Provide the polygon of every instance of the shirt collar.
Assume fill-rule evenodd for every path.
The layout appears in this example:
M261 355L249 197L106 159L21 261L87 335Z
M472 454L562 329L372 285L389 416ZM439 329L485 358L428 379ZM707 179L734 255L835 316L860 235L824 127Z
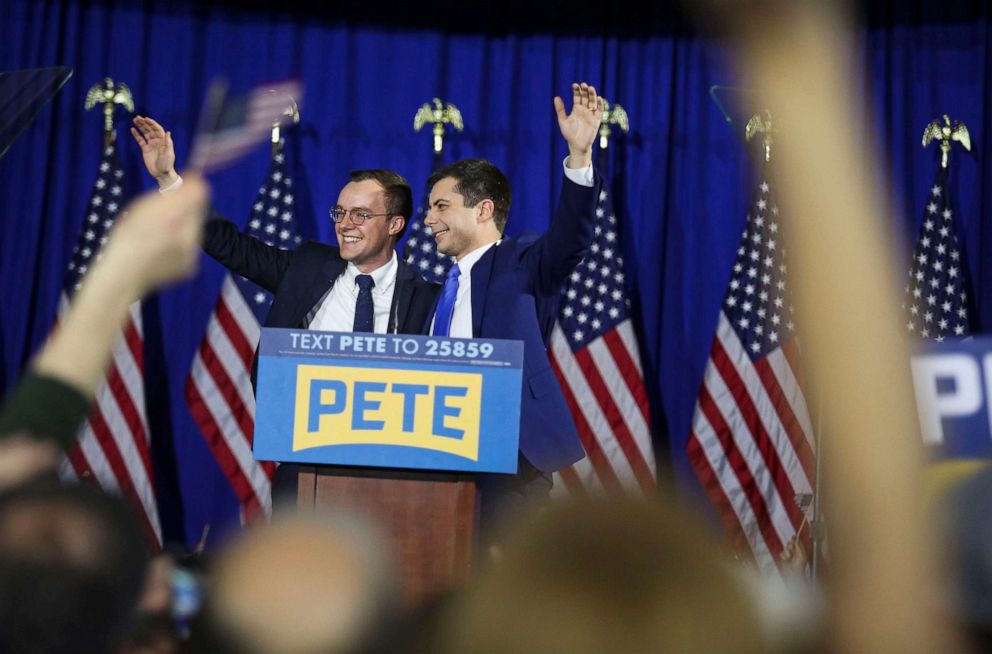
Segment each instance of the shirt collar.
M387 263L369 273L362 273L352 262L348 262L344 276L345 288L350 292L354 294L358 292L356 281L356 277L361 274L370 274L374 280L373 294L380 294L388 292L391 288L395 280L398 265L396 252L393 251L392 256Z
M459 276L463 277L470 274L472 268L490 248L500 243L502 239L488 243L477 248L468 253L457 262L459 269Z

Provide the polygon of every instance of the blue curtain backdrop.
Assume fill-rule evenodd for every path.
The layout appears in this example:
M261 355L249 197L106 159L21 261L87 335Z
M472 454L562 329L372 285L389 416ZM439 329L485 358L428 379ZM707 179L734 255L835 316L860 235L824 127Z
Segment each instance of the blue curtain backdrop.
M307 178L302 221L316 238L334 241L326 213L351 168L390 167L407 176L418 195L431 169L430 136L411 131L415 108L436 95L456 104L465 116L466 132L447 140L445 159L486 156L508 173L515 193L508 231L544 230L560 186L564 149L551 108L552 95L567 93L571 80L588 80L630 114L631 134L611 141L612 171L622 174L618 207L654 409L664 422L657 426L661 459L670 456L676 481L687 497L701 496L683 453L699 386L755 177L743 145L706 94L712 84L735 84L734 71L717 46L685 29L572 29L529 23L521 11L517 29L485 30L465 20L458 31L442 30L423 18L413 27L234 7L219 3L191 4L6 0L0 10L0 70L68 64L76 74L0 162L0 384L11 387L53 323L63 272L82 221L100 150L102 119L82 106L87 89L107 76L131 86L139 113L152 115L173 131L181 166L187 154L207 83L221 74L240 90L264 81L299 75L306 84L302 126L290 138L294 157ZM908 252L936 166L935 154L918 146L924 125L943 112L967 122L975 152L952 156L954 200L966 244L981 326L992 325L992 238L985 216L992 190L988 152L990 23L984 6L941 22L881 3L861 33L857 75L863 77L874 151L885 165L877 179L889 185ZM194 543L207 523L222 529L237 522L236 502L191 419L183 399L183 384L225 271L206 256L196 277L145 303L149 404L166 539ZM268 165L267 147L212 177L215 206L242 224ZM122 117L117 121L132 189L151 188Z

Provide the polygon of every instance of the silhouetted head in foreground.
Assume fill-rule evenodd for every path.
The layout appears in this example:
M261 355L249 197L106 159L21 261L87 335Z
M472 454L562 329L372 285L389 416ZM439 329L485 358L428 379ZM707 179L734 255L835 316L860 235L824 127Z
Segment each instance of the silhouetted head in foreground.
M62 487L52 483L40 483L20 487L0 495L0 650L6 654L30 653L35 654L95 654L115 651L137 604L142 589L147 558L146 545L133 514L122 502L87 486Z
M391 610L392 581L375 538L368 534L363 526L344 515L332 517L308 518L302 516L277 520L270 525L247 531L218 558L213 572L212 585L204 612L194 625L189 651L216 654L327 654L358 651Z
M735 653L764 652L761 628L745 594L690 522L656 500L642 503L627 500L574 502L531 517L506 538L502 559L488 568L444 616L440 649L447 654L462 652L511 654L529 652L554 651L576 654L611 652Z

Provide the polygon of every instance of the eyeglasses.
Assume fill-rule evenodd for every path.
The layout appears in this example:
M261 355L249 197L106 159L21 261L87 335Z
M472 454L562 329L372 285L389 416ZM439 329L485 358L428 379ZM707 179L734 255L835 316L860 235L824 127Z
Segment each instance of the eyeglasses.
M381 213L372 213L365 210L358 209L330 208L329 215L335 223L340 223L350 211L352 223L357 226L362 224L370 218L381 216L386 216L393 215L389 212Z

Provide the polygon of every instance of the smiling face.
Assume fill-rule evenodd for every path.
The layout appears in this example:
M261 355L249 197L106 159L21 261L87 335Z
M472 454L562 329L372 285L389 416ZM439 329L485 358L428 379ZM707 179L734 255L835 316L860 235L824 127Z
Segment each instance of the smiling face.
M429 210L425 222L431 229L434 235L438 252L460 259L466 254L481 246L499 239L500 235L492 220L493 201L485 199L473 206L465 206L464 196L455 190L459 181L452 177L445 177L434 184L430 193Z
M336 208L350 210L348 214L334 226L342 258L354 264L364 273L370 272L389 262L395 249L395 244L405 222L402 216L379 215L387 214L386 199L383 187L375 180L365 180L357 182L351 182L343 187L338 197ZM360 225L355 225L351 211L365 211L373 216Z

